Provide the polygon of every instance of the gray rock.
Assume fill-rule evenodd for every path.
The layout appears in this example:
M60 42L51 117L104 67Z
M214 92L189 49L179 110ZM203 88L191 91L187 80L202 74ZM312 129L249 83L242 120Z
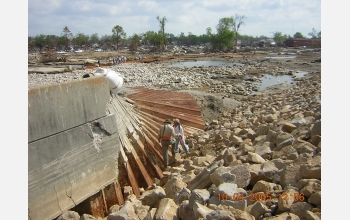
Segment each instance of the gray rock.
M320 205L321 205L321 191L319 191L314 193L313 193L308 200L308 203L310 203L317 206Z
M272 151L270 150L274 148L274 144L270 142L266 141L263 145L257 146L256 145L255 152L255 153L261 156L262 157L271 153Z
M256 136L267 135L270 129L268 125L264 124L263 124L259 126L256 131Z
M253 216L250 214L248 212L237 209L230 206L222 205L220 205L216 208L219 210L226 210L231 212L237 220L239 219L250 220L255 220L254 216Z
M196 201L193 205L193 211L196 219L202 218L205 219L208 214L213 211L213 210L197 202Z
M179 206L179 213L178 217L183 220L195 220L196 218L194 212L192 208L189 204L189 202L188 200L184 200Z
M263 180L261 180L257 182L253 187L252 192L254 193L258 192L262 192L266 193L272 191L272 189L271 185L267 182Z
M184 182L183 182L181 177L179 176L175 176L167 181L167 182L163 187L166 194L166 197L173 199L174 199L176 194L180 192L182 189L187 187L187 184Z
M57 220L78 220L80 219L80 215L77 212L73 211L67 211L65 212L58 217Z
M306 216L309 215L305 212L310 211L311 211L313 207L312 205L306 202L299 202L292 204L290 207L290 212L296 215L301 219L306 219Z
M247 207L247 201L245 200L241 200L238 198L236 202L234 197L232 201L232 197L231 200L229 200L221 201L220 204L223 205L237 209L244 211Z
M180 204L185 200L189 200L191 193L192 192L188 189L186 188L182 188L184 189L181 189L181 191L175 195L175 199L174 200L176 204Z
M228 195L228 198L233 198L234 194L238 192L238 189L237 184L233 183L223 183L219 185L215 191L215 195Z
M238 188L243 188L249 185L251 177L249 169L246 166L242 165L236 165L238 166L230 167L230 173L234 174L236 177L236 183Z
M87 214L83 214L82 217L81 215L79 220L99 220L91 215Z
M249 213L255 217L255 219L258 219L259 217L260 216L271 211L267 206L260 201L258 201L253 204L248 206L247 209L248 213Z
M300 167L301 166L291 164L286 166L285 166L282 171L280 180L280 184L281 184L283 188L291 184L292 185L296 186L297 184L298 179L297 177L299 173Z
M236 219L233 214L229 211L223 210L217 210L213 211L206 215L206 219L211 220L236 220Z
M175 220L179 219L177 216L177 211L178 207L175 203L173 199L168 198L164 198L160 200L159 206L155 214L155 219L158 220L171 219Z
M251 163L256 163L261 164L265 162L265 160L259 155L255 153L249 152L248 151L247 157L248 161L253 162Z
M210 178L215 185L218 186L222 183L236 183L236 177L234 174L230 173L230 169L225 167L218 167L211 175L210 173Z
M320 120L315 123L313 125L311 132L311 137L316 136L316 135L321 136L321 120Z
M276 142L277 148L280 144L284 143L285 144L290 142L293 143L294 141L294 137L290 134L285 132L281 132L281 134L280 132L276 138ZM280 148L282 148L281 146Z
M208 190L206 189L194 189L191 194L189 199L189 203L192 208L195 202L196 204L196 202L203 205L206 204L210 197L210 194Z
M134 207L132 203L133 202L127 201L121 207L119 211L112 213L107 216L107 220L124 220L135 219L139 219L135 211Z
M161 187L157 186L156 188L152 190L146 191L141 195L139 199L142 203L143 205L147 205L151 207L152 208L157 207L157 206L161 199L165 198L166 196L164 189Z

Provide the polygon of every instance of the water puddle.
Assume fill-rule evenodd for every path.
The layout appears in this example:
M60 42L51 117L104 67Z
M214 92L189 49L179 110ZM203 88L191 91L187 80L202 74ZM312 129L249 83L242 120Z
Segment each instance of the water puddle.
M295 56L268 56L264 58L277 59L293 59L297 57Z
M286 75L276 76L268 74L267 74L260 78L262 80L261 84L260 82L252 83L255 84L258 86L258 91L260 91L265 89L268 87L284 83L289 84L294 81L293 80L293 79L300 78L304 77L308 72L304 71L299 71L294 73L294 77L290 75Z
M169 65L169 67L182 67L180 68L187 67L189 68L194 67L201 67L201 66L205 67L214 66L218 66L223 67L221 66L226 66L245 65L240 63L236 63L221 61L186 61L184 62L180 62L173 64Z

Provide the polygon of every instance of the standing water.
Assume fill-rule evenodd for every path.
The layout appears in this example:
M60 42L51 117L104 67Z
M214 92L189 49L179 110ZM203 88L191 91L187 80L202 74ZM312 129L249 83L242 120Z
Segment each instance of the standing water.
M290 84L293 80L293 78L301 78L305 76L308 72L304 71L299 71L294 73L294 77L290 75L286 75L276 76L268 74L260 78L263 81L260 83L252 83L258 85L258 91L260 91L265 89L268 87L273 86L279 84L285 83Z
M206 67L213 66L231 66L238 65L242 65L244 64L236 63L221 61L213 61L209 60L207 61L192 61L180 62L173 64L169 65L169 67L187 67L189 68L194 67L198 67L202 66Z

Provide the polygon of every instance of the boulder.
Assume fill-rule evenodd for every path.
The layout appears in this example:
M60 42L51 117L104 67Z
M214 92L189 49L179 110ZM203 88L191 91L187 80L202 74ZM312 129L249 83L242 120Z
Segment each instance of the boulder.
M229 206L223 205L219 205L218 207L217 205L217 209L222 210L226 210L231 212L237 220L239 219L250 220L255 220L254 216L253 216L247 212L245 211L240 210Z
M311 132L311 137L316 136L316 135L321 136L321 120L318 121L313 124L313 126Z
M302 193L307 198L309 198L312 194L316 192L321 191L321 184L313 182L309 182L300 190L300 194Z
M196 219L197 219L201 218L206 219L206 217L209 213L213 211L213 210L197 202L196 201L193 205L193 211Z
M247 209L248 213L249 213L255 217L255 219L258 219L260 216L265 214L266 213L271 212L271 210L264 204L260 201L258 201L253 204L248 206Z
M138 219L138 217L136 213L135 212L134 206L133 206L132 202L128 201L126 201L121 207L119 211L112 213L107 216L107 220L123 220L134 219Z
M234 197L232 201L232 197L231 200L225 200L225 201L223 200L219 203L222 205L223 205L237 209L244 211L247 207L247 200L243 200L237 199L237 200L236 202Z
M274 144L270 142L266 141L263 145L257 146L256 147L254 153L258 154L259 156L263 157L267 155L271 154L272 151L270 150L274 148Z
M206 189L193 189L189 199L189 203L191 207L192 207L194 203L198 203L204 205L209 200L210 196L210 194L208 190Z
M298 128L293 124L288 122L287 122L283 124L282 127L282 131L289 133L291 133L296 129Z
M252 191L253 193L260 192L268 193L268 192L272 191L272 189L271 185L267 182L263 180L261 180L257 182L253 187Z
M159 206L155 214L155 220L171 219L175 220L179 219L177 216L177 211L178 207L175 203L173 199L168 198L164 198L160 200Z
M80 216L77 212L73 211L69 211L71 210L67 211L60 215L57 219L58 220L79 220L80 218Z
M236 177L234 174L230 173L230 169L225 167L218 167L211 175L210 173L210 178L215 185L218 186L223 183L227 182L228 183L236 183Z
M308 200L308 203L310 203L317 206L320 205L321 205L321 191L319 191L314 193L313 193Z
M188 200L189 200L191 193L191 191L189 189L185 188L184 188L179 191L181 192L179 192L175 195L175 199L174 200L176 204L181 204L183 201Z
M89 214L83 214L82 217L81 215L79 220L98 220L98 219Z
M293 189L288 189L281 193L279 194L278 201L278 210L282 212L287 211L289 211L292 204L294 203L295 199L295 195L299 192Z
M250 181L251 178L249 169L246 166L242 165L238 165L236 166L228 168L230 169L231 174L235 175L236 179L236 183L238 188L244 188L249 185Z
M154 189L146 191L141 195L139 199L142 203L143 205L147 205L151 207L152 208L157 207L158 204L160 200L166 197L166 194L163 188L158 186Z
M265 218L263 219L266 220L288 220L286 219L291 220L301 220L298 216L292 213L285 213L287 212L280 214L278 215Z
M285 146L289 145L288 143L292 144L294 141L294 137L290 134L285 132L281 132L277 135L276 140L276 144L278 148L279 146L279 149L277 151L281 149ZM282 144L284 145L281 145Z
M301 166L291 164L284 167L281 173L280 182L283 188L289 185L293 185L296 186L297 184L298 179L297 177L299 173L300 167Z
M253 162L251 163L256 163L261 164L265 162L265 160L259 155L255 153L249 152L248 151L247 157L248 161Z
M214 211L213 211L208 214L207 214L205 219L212 220L236 220L236 219L233 214L229 211L223 210L216 210Z
M169 198L174 199L176 194L180 192L182 189L187 187L187 184L184 182L183 182L181 177L179 176L175 176L167 181L167 182L163 187L166 194L166 197Z
M233 197L235 193L239 193L238 192L237 188L238 190L237 184L233 183L223 183L219 185L215 191L214 195L220 195L225 198L223 199L224 201L226 197L224 197L224 195L228 195L228 199L234 198Z
M290 207L290 212L296 215L301 219L307 219L306 216L308 216L307 211L311 211L313 207L312 205L306 202L295 202L297 203L293 203Z
M188 200L184 200L179 206L179 212L178 217L183 220L195 220L196 218L194 212L192 208L189 204L189 202Z
M259 126L256 131L256 136L267 135L270 129L268 125L264 124L263 124L259 125Z

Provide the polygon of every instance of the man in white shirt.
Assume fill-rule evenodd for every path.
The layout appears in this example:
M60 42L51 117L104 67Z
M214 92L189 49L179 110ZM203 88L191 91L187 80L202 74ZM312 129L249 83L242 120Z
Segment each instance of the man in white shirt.
M179 119L174 119L173 123L174 123L173 125L175 133L175 145L173 145L172 152L174 154L179 152L179 143L180 143L185 153L187 154L189 153L189 149L185 142L185 139L183 127L181 125Z

